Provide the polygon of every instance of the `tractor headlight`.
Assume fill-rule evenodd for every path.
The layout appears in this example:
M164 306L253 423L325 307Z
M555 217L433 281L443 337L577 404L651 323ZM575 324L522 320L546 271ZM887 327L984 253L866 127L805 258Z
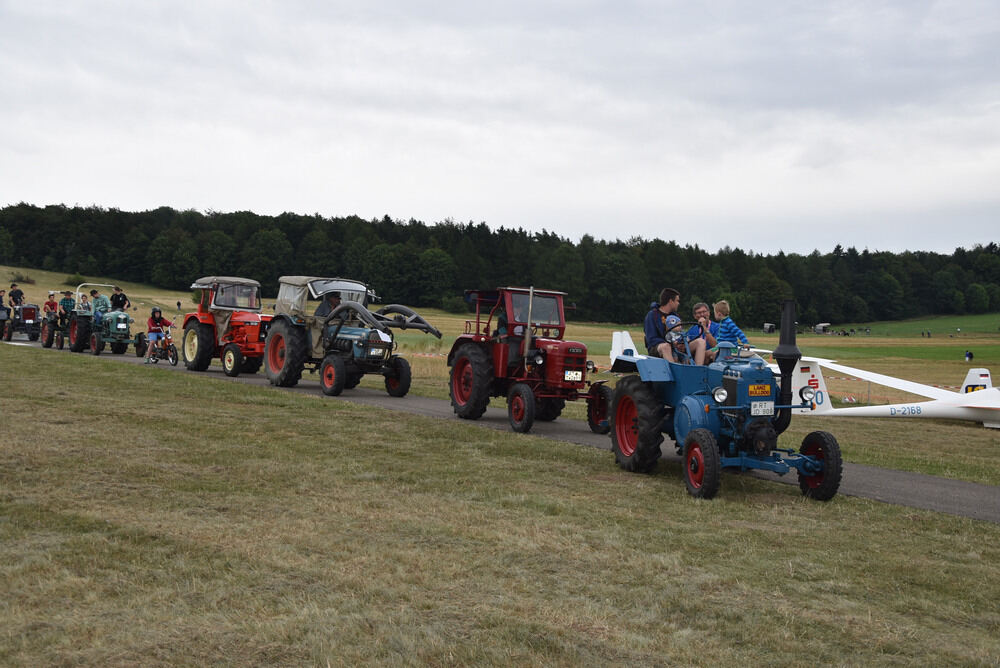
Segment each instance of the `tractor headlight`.
M724 404L728 397L728 391L722 387L717 387L712 390L712 396L715 402L719 404Z
M586 370L590 373L594 372L596 368L596 366L592 360L587 360L586 365Z
M533 360L533 364L537 366L540 366L544 364L544 357L543 355L539 353L534 356Z
M799 395L802 401L806 403L811 403L815 397L816 393L815 389L808 386L803 386L799 391Z

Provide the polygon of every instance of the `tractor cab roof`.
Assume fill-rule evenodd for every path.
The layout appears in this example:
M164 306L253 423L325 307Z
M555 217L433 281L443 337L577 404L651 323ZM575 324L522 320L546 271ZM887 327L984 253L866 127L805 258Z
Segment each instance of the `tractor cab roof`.
M464 290L465 300L467 303L474 304L478 301L482 304L494 304L498 302L502 293L509 292L528 294L531 289L524 287L501 287L497 288L474 290ZM540 296L553 296L557 295L566 296L567 293L559 291L534 289L534 294Z
M300 315L305 313L307 299L322 299L324 295L337 291L344 302L355 302L365 305L377 299L376 295L365 283L351 279L304 276L284 276L279 278L279 291L274 310L279 314Z
M191 289L209 289L215 284L222 284L239 285L255 287L260 287L260 283L255 280L237 277L221 276L208 276L197 279L191 286Z

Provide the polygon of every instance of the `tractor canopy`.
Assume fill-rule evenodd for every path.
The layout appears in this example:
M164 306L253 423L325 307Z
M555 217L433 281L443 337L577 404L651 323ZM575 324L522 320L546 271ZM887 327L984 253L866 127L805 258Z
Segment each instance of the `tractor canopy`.
M529 314L532 327L543 328L558 339L565 326L563 303L565 292L517 287L503 287L494 289L464 291L465 301L475 308L476 316L475 332L509 329L512 333L517 325L523 326L528 324Z
M221 317L226 318L230 312L236 310L257 312L261 311L260 284L255 280L236 277L218 276L209 276L198 279L191 285L191 289L207 290L212 296L212 301L204 307L214 312L222 311Z
M306 304L309 299L322 299L325 294L339 291L342 302L355 302L364 306L377 298L375 294L366 284L349 279L300 276L284 276L279 279L279 289L275 307L275 314L303 317L313 315L312 310L307 308Z

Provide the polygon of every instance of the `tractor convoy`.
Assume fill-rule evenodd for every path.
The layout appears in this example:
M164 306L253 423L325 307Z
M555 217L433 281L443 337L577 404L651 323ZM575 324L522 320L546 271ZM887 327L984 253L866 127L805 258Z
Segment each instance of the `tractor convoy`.
M526 433L537 423L559 419L568 402L585 401L587 426L595 434L609 434L617 466L630 472L649 473L656 469L666 436L671 439L681 460L685 486L692 496L709 500L719 492L722 470L764 470L783 475L795 469L802 494L824 502L837 495L843 468L839 445L832 434L817 430L805 436L798 451L778 447L778 437L788 428L793 409L812 408L813 394L808 385L792 398L792 377L801 356L795 342L795 302L784 303L774 367L751 351L721 342L711 363L699 365L640 354L626 331L613 335L610 371L619 376L613 391L606 378L592 379L596 370L584 343L568 339L563 292L518 286L465 291L470 316L447 353L449 398L455 415L473 421L483 417L492 398L504 397L509 425L515 432ZM304 372L317 373L321 392L332 397L357 386L365 374L381 375L388 395L402 398L411 390L411 364L398 353L397 333L411 330L441 338L441 332L407 306L392 304L370 311L378 296L363 282L337 277L281 276L272 315L262 313L261 284L252 279L208 275L193 282L198 308L183 316L180 355L188 371L205 371L216 358L227 376L256 373L262 365L272 386L295 387ZM140 358L148 351L145 332L131 333L134 320L125 309L96 312L81 297L85 288L113 287L83 282L76 288L76 305L70 314L40 313L33 303L0 310L0 333L8 342L17 331L47 348L68 345L72 351L99 354L107 347L120 356L131 344ZM667 336L682 360L692 358L684 332L692 323L680 322ZM177 364L178 354L169 338L150 356Z

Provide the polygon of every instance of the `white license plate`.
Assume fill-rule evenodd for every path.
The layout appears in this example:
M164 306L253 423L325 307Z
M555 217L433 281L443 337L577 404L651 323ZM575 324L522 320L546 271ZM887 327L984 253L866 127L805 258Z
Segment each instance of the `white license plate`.
M26 320L25 319L25 324L33 324L34 322L34 320L30 319Z
M769 416L774 414L774 401L753 401L751 404L751 416Z
M578 382L583 380L583 372L578 370L565 370L564 373L564 381Z
M118 329L127 329L127 324L125 323L119 323L117 326Z

